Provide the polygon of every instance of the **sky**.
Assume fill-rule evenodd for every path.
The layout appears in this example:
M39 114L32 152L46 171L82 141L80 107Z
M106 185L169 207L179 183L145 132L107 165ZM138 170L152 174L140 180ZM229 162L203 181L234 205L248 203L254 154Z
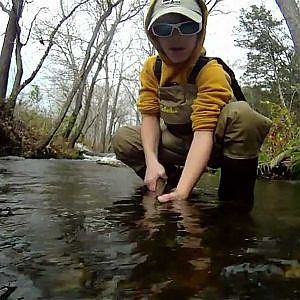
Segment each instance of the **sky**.
M245 50L235 46L234 43L234 27L238 26L238 20L241 7L242 8L248 8L252 5L259 5L263 3L268 9L270 9L276 18L283 18L276 4L275 0L264 0L266 1L258 0L225 0L219 7L221 10L227 12L226 14L221 14L210 16L209 15L207 27L207 34L205 42L205 46L208 56L219 56L233 68L238 78L242 75L242 69L240 69L241 62L245 61ZM0 10L0 46L2 47L3 34L5 30L7 19L7 15ZM27 62L31 62L29 65L25 64L25 73L32 73L29 69L31 64L33 65L37 55L36 49L32 49L29 55ZM51 0L51 2L43 0L34 0L34 4L42 6L51 3L51 5L59 0ZM24 17L25 19L27 15L30 20L32 19L32 13L26 13ZM26 49L26 55L28 55L28 49ZM73 0L68 0L71 4Z
M283 18L275 0L264 0L266 1L258 0L225 0L220 8L229 14L221 14L213 16L209 16L208 20L206 40L204 45L207 52L207 56L219 56L228 64L236 70L246 58L246 51L234 45L234 28L238 26L239 20L240 9L246 9L253 5L258 5L264 4L272 13L276 18L281 19ZM236 75L238 77L242 75L242 70L237 70Z

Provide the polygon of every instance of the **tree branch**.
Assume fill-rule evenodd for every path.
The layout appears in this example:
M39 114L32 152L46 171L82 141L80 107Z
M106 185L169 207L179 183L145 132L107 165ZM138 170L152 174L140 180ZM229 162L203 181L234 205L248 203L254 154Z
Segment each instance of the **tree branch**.
M2 2L0 0L0 7L2 10L4 12L8 14L10 13L10 10L6 8Z
M29 31L25 42L23 44L24 46L28 43L31 33L33 26L36 20L39 13L44 9L46 9L46 7L43 7L39 9L39 10L34 17L30 25Z
M210 1L206 1L206 5L211 7L208 8L208 11L209 15L220 2L224 1L226 0L208 0Z
M18 93L26 87L35 77L41 68L52 47L54 43L54 38L57 32L64 22L73 15L73 14L77 9L79 7L83 4L88 2L90 0L84 0L78 4L72 9L70 13L63 18L54 29L50 35L49 42L49 43L39 63L36 68L32 73L29 78L26 79L21 85L18 90Z

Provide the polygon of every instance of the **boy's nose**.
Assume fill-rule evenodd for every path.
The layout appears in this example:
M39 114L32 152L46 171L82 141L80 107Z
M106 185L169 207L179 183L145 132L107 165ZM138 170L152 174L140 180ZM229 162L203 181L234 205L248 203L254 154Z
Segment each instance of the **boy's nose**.
M180 36L181 35L178 28L174 28L172 35L173 36Z

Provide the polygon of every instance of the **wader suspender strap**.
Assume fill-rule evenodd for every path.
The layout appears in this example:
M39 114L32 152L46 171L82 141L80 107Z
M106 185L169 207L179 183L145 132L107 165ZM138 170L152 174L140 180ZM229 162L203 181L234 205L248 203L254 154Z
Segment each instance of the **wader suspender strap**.
M222 65L226 73L230 76L231 80L231 86L235 97L237 101L246 101L246 99L241 89L241 88L236 79L235 76L234 72L229 67L221 58L216 57L217 58L213 58L216 59L218 63Z
M158 81L158 83L160 83L162 70L162 61L160 57L160 56L157 55L154 68L154 74L156 77Z
M215 57L200 57L193 68L191 73L188 79L188 83L194 84L196 82L196 78L198 75L200 71L209 61L213 59L217 60L218 63L223 66L223 68L228 75L230 76L231 80L231 86L235 97L237 101L246 101L246 99L235 77L234 73L229 67L221 58ZM154 73L159 83L161 78L162 62L161 57L157 56L154 68Z

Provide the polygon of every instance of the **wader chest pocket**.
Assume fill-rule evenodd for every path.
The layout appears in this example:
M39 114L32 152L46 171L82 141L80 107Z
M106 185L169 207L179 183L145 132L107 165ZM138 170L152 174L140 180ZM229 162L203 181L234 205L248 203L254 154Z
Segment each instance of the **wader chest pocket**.
M161 118L163 119L166 124L179 125L191 123L191 118L193 100L196 98L197 93L197 89L195 85L191 84L186 84L184 85L176 85L160 87L159 89L160 109Z

